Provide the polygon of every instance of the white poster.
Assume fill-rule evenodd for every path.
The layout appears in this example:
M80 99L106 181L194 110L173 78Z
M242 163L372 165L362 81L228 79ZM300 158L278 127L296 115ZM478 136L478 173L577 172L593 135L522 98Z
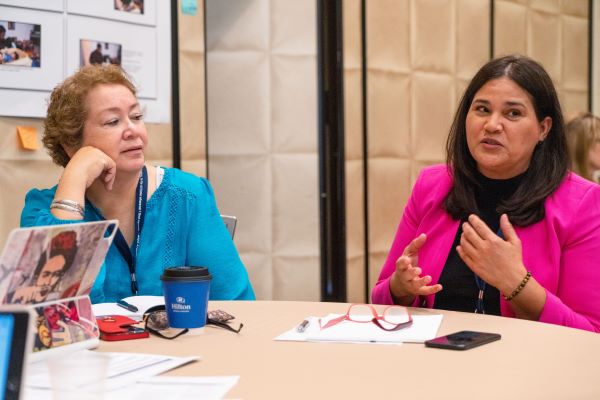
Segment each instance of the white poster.
M63 25L62 14L56 13L0 6L0 87L4 88L36 90L51 90L57 82L60 82L63 76Z
M71 74L82 66L91 64L119 64L132 77L138 89L138 98L156 99L156 65L157 61L156 46L156 30L152 27L121 22L80 16L71 16L69 20L67 38L67 75Z
M2 0L2 5L11 6L15 6L40 10L57 11L63 11L63 0Z
M93 63L107 63L120 64L132 78L138 89L138 95L146 114L145 121L153 123L170 123L171 85L171 40L170 1L162 0L45 0L3 0L0 10L0 115L7 116L42 118L46 116L47 101L53 88L81 66ZM19 7L5 7L6 3Z
M72 14L84 15L140 24L156 26L156 0L68 0L67 11ZM162 2L170 3L170 1L160 0Z

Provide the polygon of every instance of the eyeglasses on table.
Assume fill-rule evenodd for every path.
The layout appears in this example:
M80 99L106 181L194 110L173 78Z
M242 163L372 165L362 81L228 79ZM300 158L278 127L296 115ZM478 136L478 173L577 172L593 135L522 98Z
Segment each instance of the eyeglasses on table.
M380 315L372 305L366 304L352 304L344 315L330 320L323 325L321 319L319 319L320 330L323 330L332 327L345 321L349 321L359 323L373 323L382 330L389 331L396 331L408 327L412 324L412 317L407 308L395 305L385 307Z
M167 317L165 306L161 305L149 308L143 316L144 326L147 331L155 335L165 339L174 339L188 332L190 329L182 329L173 335L169 335L165 332L170 329ZM213 325L228 330L232 332L239 333L243 327L242 322L237 329L228 324L229 322L235 318L235 317L222 310L214 310L207 313L206 325Z

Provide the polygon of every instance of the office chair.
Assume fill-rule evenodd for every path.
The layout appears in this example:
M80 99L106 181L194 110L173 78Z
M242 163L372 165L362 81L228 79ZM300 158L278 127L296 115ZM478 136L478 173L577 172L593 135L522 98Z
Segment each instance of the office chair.
M237 222L237 217L233 216L224 215L220 215L227 229L231 236L232 240L233 240L235 232L235 230Z

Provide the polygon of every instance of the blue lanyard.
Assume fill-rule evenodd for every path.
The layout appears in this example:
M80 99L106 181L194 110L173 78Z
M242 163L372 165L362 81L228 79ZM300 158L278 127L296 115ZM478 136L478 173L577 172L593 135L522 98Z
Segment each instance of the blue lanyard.
M484 301L484 295L486 287L486 282L480 278L477 274L474 273L476 283L478 290L478 294L475 305L475 309L474 313L485 314ZM499 227L497 234L500 238L504 239L503 233Z
M141 233L145 218L147 198L147 186L146 182L148 178L146 167L144 166L140 174L140 178L136 189L136 193L134 233L134 240L130 249L120 230L117 230L114 239L114 243L128 266L131 280L131 290L133 295L138 295L138 289L136 271L136 263L140 242ZM101 219L105 219L95 207L90 202L86 200L94 211Z

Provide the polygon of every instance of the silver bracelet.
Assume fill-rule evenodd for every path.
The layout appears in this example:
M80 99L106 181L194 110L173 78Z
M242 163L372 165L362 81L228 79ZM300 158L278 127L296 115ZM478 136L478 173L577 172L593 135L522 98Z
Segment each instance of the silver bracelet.
M74 201L65 199L59 199L61 200L56 200L51 203L50 208L51 209L55 208L74 213L80 215L83 219L85 214L84 209L80 204Z

